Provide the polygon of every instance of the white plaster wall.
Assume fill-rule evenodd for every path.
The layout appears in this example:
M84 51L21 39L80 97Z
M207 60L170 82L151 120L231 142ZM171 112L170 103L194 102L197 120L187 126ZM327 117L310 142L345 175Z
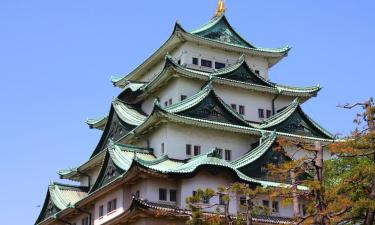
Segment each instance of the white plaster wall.
M197 145L201 146L201 154L207 153L216 147L218 148L232 150L232 160L236 159L240 157L250 150L251 144L255 142L259 138L244 134L230 132L204 128L200 128L184 125L170 123L161 125L166 128L165 154L172 158L177 159L183 160L192 157L186 155L186 144L191 144L192 146Z
M273 212L270 214L274 216L289 217L293 217L293 205L291 204L283 204L282 202L282 198L277 197L277 198L271 200L268 196L259 196L259 197L255 199L256 204L260 206L261 206L263 205L262 201L264 200L268 200L270 209L272 208L272 203L273 201L277 201L279 205L279 212Z
M193 57L201 58L213 61L213 63L217 61L218 62L224 63L228 65L231 65L237 62L239 58L242 54L240 53L221 50L208 47L187 42L181 45L182 51L181 63L191 65ZM260 75L267 79L268 79L268 62L266 58L257 56L246 55L246 60L250 67L254 70L260 70Z
M164 103L170 99L172 99L172 105L181 101L181 95L185 95L189 97L190 96L195 94L202 88L203 82L196 81L191 79L183 78L171 78L165 86L161 87L158 91L153 93L147 97L144 101L142 105L142 110L147 114L151 113L154 106L154 102L156 98L159 98L160 104L164 108Z
M151 179L147 179L140 182L134 185L132 185L131 189L131 193L135 194L137 190L140 191L140 197L141 199L159 203L175 205L179 203L177 198L177 202L172 202L170 201L170 197L169 190L176 190L177 192L177 196L179 196L179 188L176 180L168 179L159 179L153 178ZM160 201L159 198L159 188L163 188L167 190L167 201Z
M89 215L85 214L81 213L83 214L81 214L77 216L72 219L69 220L70 223L80 225L82 224L82 219L87 218L85 217L89 217ZM90 211L89 211L93 216L94 211L92 210ZM93 217L91 222L95 221L94 220L94 219ZM62 224L58 222L57 222L56 224Z
M86 173L90 176L91 180L91 185L93 185L98 177L98 176L100 172L100 165L97 166ZM80 186L88 186L88 179L90 179L86 176L82 176L84 175L80 176L82 177L80 181Z
M223 99L228 105L232 104L237 104L237 110L239 105L245 105L245 113L244 118L249 121L262 122L263 120L258 117L258 109L261 108L265 110L264 112L266 116L266 110L272 110L272 100L276 95L249 90L228 86L218 84L214 84L215 90L219 97ZM185 78L173 78L164 86L160 88L160 90L147 97L147 99L143 102L142 107L143 111L148 114L152 111L154 104L154 100L159 97L161 106L164 107L164 102L172 99L173 104L177 103L181 101L181 95L185 95L189 97L199 92L204 84L204 82L202 81ZM275 112L280 109L290 104L294 97L281 96L275 100Z
M229 105L236 104L238 109L239 105L245 105L245 114L244 116L245 120L257 122L261 122L267 118L261 119L258 115L258 108L264 109L264 114L266 118L266 110L272 110L272 99L276 96L271 94L263 93L251 90L247 90L223 85L215 84L215 90L218 96L222 99ZM277 112L277 110L290 104L293 99L285 97L281 100L277 101L277 106L275 103L275 108Z
M163 218L143 218L145 219L140 219L136 222L131 224L132 225L184 225L187 224L183 221L180 221L170 220Z
M124 201L123 203L124 197L124 189L120 188L114 191L95 201L94 206L95 204L95 210L93 214L94 221L94 225L97 225L102 224L116 217L126 210L125 208L124 210ZM107 213L107 203L113 199L117 199L117 209L111 212ZM104 207L104 215L103 217L99 217L99 208L102 204Z
M144 82L148 82L154 78L155 76L161 72L164 66L165 62L164 57L162 59L157 62L155 62L154 66L151 67L151 69L145 72L144 73L137 81ZM182 49L180 48L178 48L169 53L172 57L176 59L176 61L180 58L181 58L182 53Z

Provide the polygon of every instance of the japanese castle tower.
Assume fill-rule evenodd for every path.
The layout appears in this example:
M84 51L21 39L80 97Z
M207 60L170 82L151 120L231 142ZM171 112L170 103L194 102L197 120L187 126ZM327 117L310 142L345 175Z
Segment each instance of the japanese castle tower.
M229 23L224 12L223 2L219 0L219 7L214 17L206 24L190 32L186 30L177 22L168 40L147 59L126 76L112 78L113 85L121 89L119 95L111 102L108 115L100 119L87 120L88 126L103 131L99 142L87 161L76 167L58 172L62 179L77 182L77 186L60 183L50 183L44 204L35 224L42 225L66 224L71 225L150 225L185 224L190 215L184 198L192 195L194 190L209 188L215 189L236 182L248 183L252 188L257 186L278 187L282 185L267 174L266 165L283 161L282 156L272 150L277 138L300 140L311 142L319 141L325 143L335 138L303 112L301 105L319 93L320 86L294 87L274 83L270 79L268 70L286 56L291 48L258 48L239 35ZM282 205L279 198L272 201L266 196L259 196L259 204L268 204L273 210L272 215L256 216L252 219L257 224L289 224L294 213L291 205ZM240 197L231 200L230 209L234 215L240 209ZM308 153L291 148L284 150L296 159ZM206 204L220 204L219 196L207 200ZM165 216L155 216L158 211L166 212Z

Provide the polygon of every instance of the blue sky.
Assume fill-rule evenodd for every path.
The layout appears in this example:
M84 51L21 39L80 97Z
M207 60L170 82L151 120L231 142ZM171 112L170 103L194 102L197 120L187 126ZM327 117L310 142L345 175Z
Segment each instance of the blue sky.
M35 206L42 204L50 180L58 180L57 170L78 165L86 160L93 150L100 136L100 132L88 129L83 122L88 117L99 117L108 113L110 101L120 91L112 86L109 80L111 75L127 74L145 59L166 40L172 31L174 22L178 20L188 30L208 21L215 10L217 0L164 1L123 1L119 0L107 1L40 1L0 0L0 89L1 111L0 150L2 158L0 165L2 176L0 188L2 224L17 225L34 223L40 209ZM363 101L374 95L374 80L373 68L375 61L375 16L373 12L375 5L374 0L340 1L242 0L227 0L227 17L235 28L253 44L264 47L279 47L289 43L293 48L288 57L271 69L270 78L279 83L305 86L319 84L324 88L317 97L302 106L309 115L333 133L348 133L353 127L351 122L356 112L335 108L338 103Z

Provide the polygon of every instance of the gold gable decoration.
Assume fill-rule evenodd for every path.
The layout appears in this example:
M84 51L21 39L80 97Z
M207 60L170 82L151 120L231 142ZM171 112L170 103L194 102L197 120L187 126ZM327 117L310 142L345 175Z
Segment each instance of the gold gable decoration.
M215 17L217 17L225 13L226 9L225 6L225 2L223 0L219 0L218 5L218 6L215 13Z

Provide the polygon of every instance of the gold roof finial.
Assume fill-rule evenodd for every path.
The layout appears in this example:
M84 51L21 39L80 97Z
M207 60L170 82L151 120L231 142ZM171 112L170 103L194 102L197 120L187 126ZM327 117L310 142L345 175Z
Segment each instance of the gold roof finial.
M215 13L215 17L219 16L225 13L226 8L225 7L224 1L223 0L219 0L218 5L218 6Z

